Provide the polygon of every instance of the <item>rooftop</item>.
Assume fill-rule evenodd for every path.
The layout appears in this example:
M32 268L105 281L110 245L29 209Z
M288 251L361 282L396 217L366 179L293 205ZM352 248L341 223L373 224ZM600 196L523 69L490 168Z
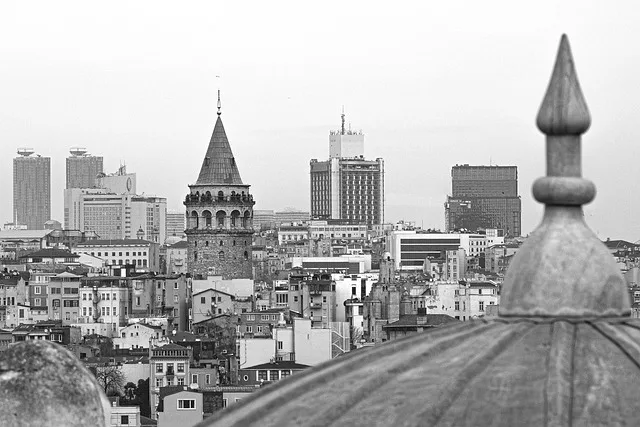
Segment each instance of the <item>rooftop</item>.
M98 239L96 240L92 240L80 243L77 244L77 247L107 246L138 246L142 245L147 246L153 243L147 240L139 239Z

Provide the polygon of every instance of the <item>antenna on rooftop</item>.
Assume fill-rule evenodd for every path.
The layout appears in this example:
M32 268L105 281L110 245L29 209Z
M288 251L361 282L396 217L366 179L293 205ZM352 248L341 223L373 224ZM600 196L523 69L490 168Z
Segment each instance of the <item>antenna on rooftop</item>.
M344 104L342 107L341 122L342 120L341 130L341 134L344 135L345 133L345 121Z

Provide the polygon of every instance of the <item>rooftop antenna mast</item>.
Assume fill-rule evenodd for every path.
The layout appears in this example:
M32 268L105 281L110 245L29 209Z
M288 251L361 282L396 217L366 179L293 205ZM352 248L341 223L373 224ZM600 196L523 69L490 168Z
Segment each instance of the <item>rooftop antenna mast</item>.
M344 135L345 133L345 121L344 104L342 107L341 121L342 120L341 130L341 134Z

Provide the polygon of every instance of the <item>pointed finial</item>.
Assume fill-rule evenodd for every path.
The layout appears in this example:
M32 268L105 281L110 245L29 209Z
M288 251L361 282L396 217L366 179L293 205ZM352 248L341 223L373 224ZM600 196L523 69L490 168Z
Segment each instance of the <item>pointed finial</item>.
M591 122L590 116L576 73L574 61L567 36L563 33L560 43L552 76L537 117L537 126L545 135L579 135L587 131Z
M221 106L220 93L220 89L218 89L218 93L217 108L217 115L220 116L221 114Z
M629 316L630 308L625 281L608 249L586 225L581 206L595 198L595 185L581 176L581 136L590 126L590 115L578 81L567 37L562 35L556 61L549 85L537 117L537 126L546 136L547 176L537 179L533 186L534 198L546 205L543 221L517 252L508 269L503 287L499 312L500 316L535 317L592 317Z
M344 135L345 133L345 121L344 104L342 107L341 122L342 120L341 130L341 134Z

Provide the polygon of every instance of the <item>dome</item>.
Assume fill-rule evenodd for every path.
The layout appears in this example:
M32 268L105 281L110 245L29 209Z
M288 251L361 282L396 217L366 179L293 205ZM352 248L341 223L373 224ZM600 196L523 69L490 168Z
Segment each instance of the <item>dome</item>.
M581 206L595 197L595 186L581 177L580 154L581 134L589 128L590 118L577 78L567 38L563 35L549 86L538 115L537 126L547 137L547 176L536 181L533 188L536 199L546 205L542 223L514 256L503 285L498 316L453 324L367 349L358 350L268 386L250 397L203 422L202 426L350 426L359 425L432 426L505 426L640 425L640 419L635 392L640 381L640 321L631 319L627 287L613 258L602 243L586 226Z

